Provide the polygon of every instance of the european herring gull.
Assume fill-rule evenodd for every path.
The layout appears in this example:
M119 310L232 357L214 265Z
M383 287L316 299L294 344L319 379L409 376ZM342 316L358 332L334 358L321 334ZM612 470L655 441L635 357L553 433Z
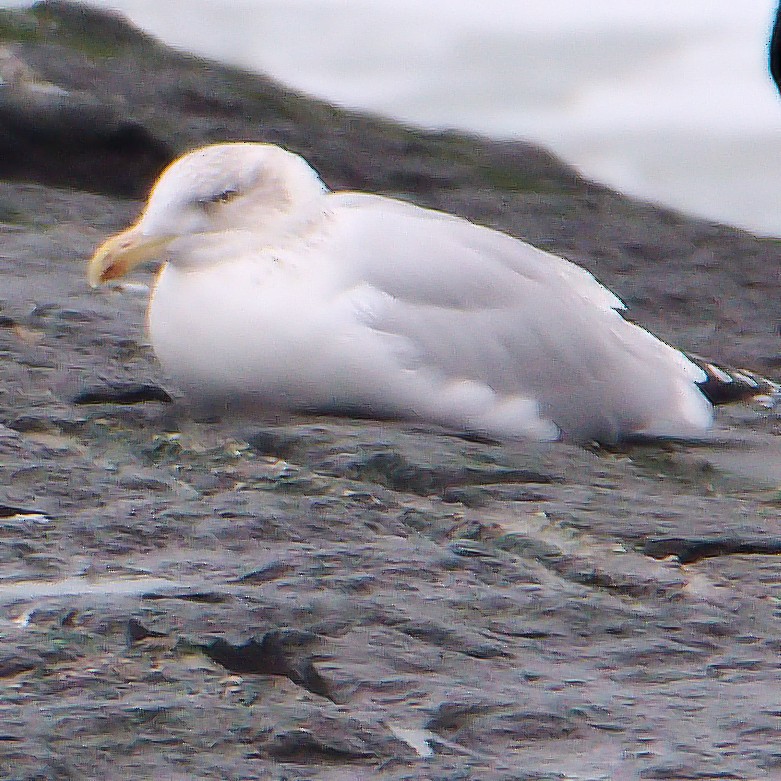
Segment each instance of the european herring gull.
M420 420L493 437L614 441L633 436L691 436L703 433L712 424L712 405L698 386L709 380L702 367L620 314L625 305L585 269L514 238L460 218L380 195L329 191L304 159L269 143L225 143L198 149L176 160L160 176L137 223L106 241L91 259L88 275L93 286L122 276L145 259L164 260L149 301L148 324L152 345L165 371L191 396L209 400L240 400L263 410L313 411Z

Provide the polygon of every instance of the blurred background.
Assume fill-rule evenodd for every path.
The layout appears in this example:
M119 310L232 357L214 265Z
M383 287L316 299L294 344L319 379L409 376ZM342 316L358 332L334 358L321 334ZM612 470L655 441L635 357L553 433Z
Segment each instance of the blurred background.
M501 138L525 138L547 146L588 176L629 194L677 208L689 214L742 227L762 235L781 236L781 102L767 72L767 44L777 0L355 0L92 0L89 5L119 10L141 28L180 49L267 74L299 90L348 107L368 110L427 128L455 128ZM30 5L16 0L0 0L0 7Z

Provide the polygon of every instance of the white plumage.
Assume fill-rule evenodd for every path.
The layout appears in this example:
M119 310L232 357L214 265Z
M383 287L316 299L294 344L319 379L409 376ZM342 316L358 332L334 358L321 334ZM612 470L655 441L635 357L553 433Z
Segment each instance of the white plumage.
M138 223L101 246L91 263L90 277L94 284L123 274L139 261L156 255L165 261L149 303L149 328L153 346L165 370L190 394L207 398L238 398L262 408L342 412L416 419L492 436L613 440L637 434L685 436L701 433L712 423L712 407L695 384L706 376L681 353L619 315L622 302L581 267L508 236L453 216L376 195L328 191L304 159L271 145L246 143L209 146L178 159L161 176Z

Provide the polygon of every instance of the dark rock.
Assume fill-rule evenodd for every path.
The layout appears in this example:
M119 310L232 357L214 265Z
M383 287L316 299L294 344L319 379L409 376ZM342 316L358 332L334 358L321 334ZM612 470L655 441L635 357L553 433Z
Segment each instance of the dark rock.
M154 39L129 24L124 16L111 10L97 10L85 4L71 2L67 0L39 0L32 5L32 13L41 28L40 34L54 33L72 41L92 40L101 42L102 46L133 46L137 47L154 46Z
M259 455L272 456L283 459L288 459L301 453L301 445L300 441L288 434L270 429L255 432L246 438L250 445Z
M21 673L37 669L42 665L43 660L20 656L5 656L0 659L0 679L13 677Z
M9 422L7 426L11 429L20 433L29 433L33 432L44 433L55 433L60 431L54 418L48 416L22 415Z
M23 508L0 504L0 519L7 519L19 517L21 518L28 517L39 517L44 514L37 510Z
M484 489L472 486L447 486L442 492L442 500L447 503L460 503L467 507L477 508L488 505L491 496Z
M504 483L548 483L561 480L557 476L529 470L498 467L481 469L470 467L455 469L436 469L427 465L411 462L400 453L392 451L381 451L366 454L347 463L344 468L347 476L353 479L374 481L395 491L405 491L425 496L437 494L451 497L450 501L459 501L453 491L459 488ZM462 492L461 497L480 502L476 495Z
M130 405L151 402L172 403L172 398L164 389L156 385L127 383L122 385L95 387L85 389L73 397L73 403L79 405L104 404L115 404Z
M232 599L229 595L212 592L190 592L168 593L165 594L152 592L147 592L142 595L143 599L151 601L170 600L180 600L202 604L221 604Z
M127 624L126 635L128 644L132 645L146 639L153 638L160 638L167 637L166 633L149 629L140 622L135 619L130 619Z
M467 748L480 749L489 733L494 741L499 735L502 742L508 747L530 742L571 737L579 727L573 719L556 713L522 710L511 705L447 702L440 705L435 714L428 722L428 728L437 734Z
M343 735L333 736L326 738L320 737L303 728L279 733L263 746L265 753L278 760L282 761L302 763L317 762L340 762L373 758L373 753L362 748L362 744Z
M781 555L781 540L749 539L705 539L665 538L650 540L644 543L642 550L644 554L659 559L674 555L683 564L690 564L708 558L740 554L747 555Z
M39 93L23 90L0 90L0 178L34 181L56 186L68 186L134 198L144 196L160 172L174 157L172 150L139 123L120 118L111 107L78 95Z
M282 577L293 571L292 567L280 561L274 561L260 569L247 573L233 582L249 584L257 584L272 581Z
M465 628L452 628L439 624L432 620L418 619L387 614L384 618L384 623L411 637L429 644L471 657L481 659L487 659L512 656L507 650L499 644L487 641Z
M314 666L311 658L302 656L303 652L320 642L315 634L289 630L274 630L265 633L260 641L252 639L241 645L234 645L222 638L218 638L208 645L202 646L204 653L216 662L232 672L243 674L276 675L286 677L294 683L321 697L333 699L331 687Z

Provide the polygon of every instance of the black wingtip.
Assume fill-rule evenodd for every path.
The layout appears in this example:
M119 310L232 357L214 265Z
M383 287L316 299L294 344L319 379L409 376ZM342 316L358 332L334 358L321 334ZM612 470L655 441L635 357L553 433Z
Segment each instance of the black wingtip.
M705 372L706 379L696 384L712 404L717 405L749 401L755 399L762 399L773 405L781 401L781 384L745 369L737 369L720 365L693 354L686 354L688 358Z

